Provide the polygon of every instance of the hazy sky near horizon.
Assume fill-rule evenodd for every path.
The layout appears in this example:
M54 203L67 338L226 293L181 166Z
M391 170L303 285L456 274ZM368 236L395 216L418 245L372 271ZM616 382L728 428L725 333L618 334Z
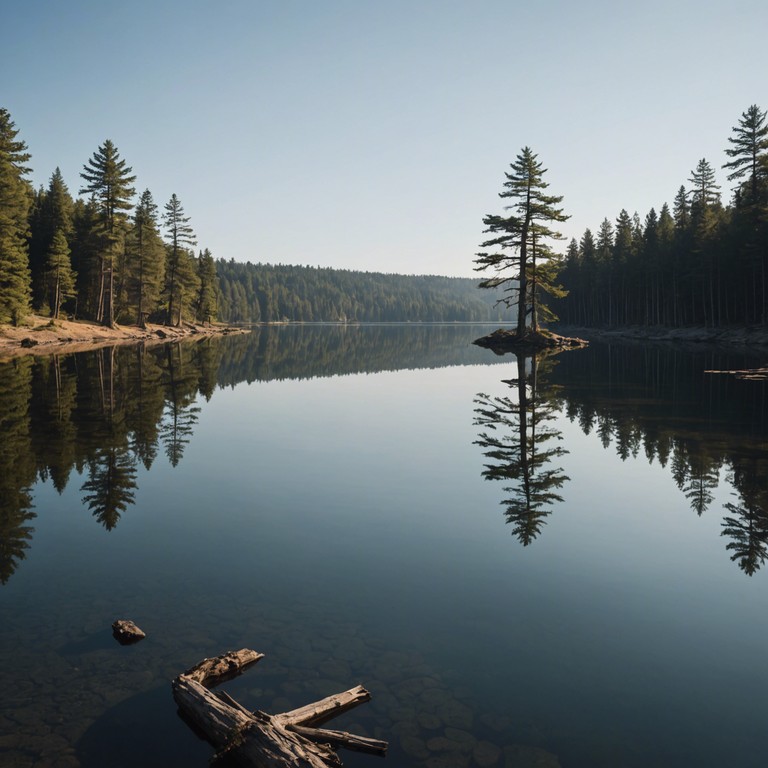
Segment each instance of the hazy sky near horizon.
M148 187L160 207L176 192L200 242L218 258L421 274L473 275L473 258L483 237L482 216L501 212L504 172L523 146L530 145L545 165L551 193L564 195L563 207L572 217L561 229L568 239L617 216L623 207L642 216L672 199L702 156L717 168L725 202L732 187L721 168L733 126L751 104L768 107L766 38L768 5L764 0L649 0L643 3L600 0L224 0L138 0L110 3L99 0L1 0L0 5L0 106L7 108L32 156L32 183L44 186L58 165L73 195L79 191L81 168L108 137L137 175L137 193Z

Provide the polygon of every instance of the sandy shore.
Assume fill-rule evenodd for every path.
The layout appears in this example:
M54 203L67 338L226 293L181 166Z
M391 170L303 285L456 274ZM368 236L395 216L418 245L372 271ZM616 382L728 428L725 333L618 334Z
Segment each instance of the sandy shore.
M159 343L192 336L217 335L236 333L248 333L246 329L234 328L221 324L205 325L186 323L179 327L170 327L148 323L145 329L138 326L123 325L110 328L86 321L57 320L54 324L46 317L30 315L23 326L17 327L5 325L0 326L0 360L30 354L37 355L81 351L110 345L143 342L154 342Z

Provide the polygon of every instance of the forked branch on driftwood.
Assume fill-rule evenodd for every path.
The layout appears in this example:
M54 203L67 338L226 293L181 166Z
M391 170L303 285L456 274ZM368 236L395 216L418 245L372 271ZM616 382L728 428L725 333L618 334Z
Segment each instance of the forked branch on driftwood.
M246 648L203 661L175 678L172 684L173 696L181 711L204 735L217 751L216 757L226 756L237 764L251 768L328 768L342 765L335 750L341 747L383 756L387 748L386 742L338 731L322 729L317 726L369 700L371 694L360 686L288 712L272 715L259 711L251 712L223 691L214 693L210 689L239 675L262 659L264 655Z

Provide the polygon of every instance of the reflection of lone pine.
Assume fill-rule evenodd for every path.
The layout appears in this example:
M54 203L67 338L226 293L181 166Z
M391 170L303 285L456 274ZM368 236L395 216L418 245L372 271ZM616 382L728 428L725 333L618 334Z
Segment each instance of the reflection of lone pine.
M549 246L548 241L561 238L560 234L551 228L551 222L564 222L568 218L558 206L563 197L545 194L548 184L542 179L546 170L529 147L524 147L511 166L511 172L505 173L506 179L500 197L510 199L511 203L506 209L510 215L490 214L484 217L485 231L494 236L480 245L484 250L477 254L475 271L490 271L494 274L481 281L480 288L503 288L503 295L499 302L509 307L517 305L517 335L521 340L529 326L535 332L539 327L539 321L552 321L558 319L540 300L541 290L557 298L566 294L556 282L559 259Z

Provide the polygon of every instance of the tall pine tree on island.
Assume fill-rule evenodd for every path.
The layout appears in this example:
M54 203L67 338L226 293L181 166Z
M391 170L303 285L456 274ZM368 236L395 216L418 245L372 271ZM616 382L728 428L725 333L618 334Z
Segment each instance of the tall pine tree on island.
M8 111L0 107L0 323L10 322L18 326L30 310L31 286L27 239L29 233L28 218L33 196L32 189L26 177L30 170L25 166L30 158L25 142L17 139L17 131Z
M532 314L535 324L537 316L537 298L533 286L544 287L545 281L553 279L551 273L545 274L541 266L551 258L551 252L547 247L547 240L560 238L559 234L550 228L550 222L562 222L569 219L558 206L563 197L545 194L549 184L542 178L547 171L529 147L524 147L511 166L511 172L505 173L504 190L498 195L513 202L505 209L513 211L509 216L490 214L484 217L485 231L495 236L481 243L481 247L488 250L477 254L475 271L492 270L494 275L481 281L479 288L503 288L505 294L499 301L507 306L517 305L517 333L520 338L525 334L528 314ZM530 280L538 267L540 276L534 281ZM543 259L533 261L537 251Z
M115 322L115 271L117 267L119 252L123 247L127 224L126 213L132 209L132 200L135 190L131 185L136 178L124 160L120 158L117 148L110 140L106 140L84 167L80 175L84 182L79 194L90 194L98 213L98 228L96 233L99 241L98 258L98 297L95 316L96 321L111 327Z

